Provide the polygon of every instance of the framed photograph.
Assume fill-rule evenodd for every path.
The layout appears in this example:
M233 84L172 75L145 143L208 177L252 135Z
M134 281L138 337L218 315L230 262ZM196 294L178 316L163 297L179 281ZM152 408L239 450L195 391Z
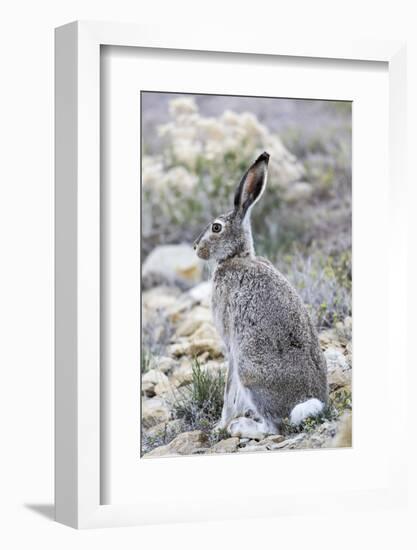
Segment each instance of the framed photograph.
M215 37L202 28L184 35L167 29L105 23L73 23L56 29L56 519L75 528L264 516L325 510L330 502L346 510L401 505L406 497L404 434L406 363L398 348L405 337L405 293L398 293L398 280L406 281L403 241L403 185L405 45L386 41L293 44L240 32ZM395 433L396 445L386 445L387 433Z

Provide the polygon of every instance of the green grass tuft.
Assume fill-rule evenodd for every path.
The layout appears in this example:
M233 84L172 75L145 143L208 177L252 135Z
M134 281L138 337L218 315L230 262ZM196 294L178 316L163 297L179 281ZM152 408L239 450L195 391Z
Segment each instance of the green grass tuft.
M192 373L192 383L180 389L180 394L174 405L174 417L182 419L187 429L191 430L195 430L199 429L207 432L211 431L221 415L225 382L225 376L223 372L219 370L218 374L213 374L201 366L197 358L193 360Z

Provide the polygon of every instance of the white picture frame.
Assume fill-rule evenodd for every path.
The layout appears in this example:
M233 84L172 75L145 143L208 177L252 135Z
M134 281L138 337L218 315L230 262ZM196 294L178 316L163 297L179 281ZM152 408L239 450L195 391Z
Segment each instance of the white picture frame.
M239 31L212 34L211 29L190 29L184 34L168 27L154 27L107 23L75 22L56 29L56 245L56 471L56 520L76 528L130 525L162 521L153 508L146 510L132 504L101 504L100 445L100 123L100 46L105 45L237 53L341 60L380 61L388 63L389 79L390 190L395 201L392 207L390 250L395 257L396 274L405 278L405 251L394 249L405 233L403 189L405 185L404 167L405 135L405 45L400 42L375 41L325 42L287 41L261 34L256 36ZM406 461L400 435L396 452L390 456L390 473L384 491L364 490L359 494L341 495L347 506L394 505L405 499L406 481L403 465ZM276 502L270 508L272 514L306 511L320 500L316 494L295 494L283 502ZM223 495L217 506L219 517L238 517L246 512L229 496ZM406 358L401 352L397 358L396 375L392 383L398 396L404 395L406 386ZM183 519L178 504L167 496L163 517L166 521ZM405 292L390 301L390 315L405 319ZM401 418L405 417L405 407L401 403L396 414ZM327 500L324 493L320 497L323 505ZM204 519L197 512L192 519Z

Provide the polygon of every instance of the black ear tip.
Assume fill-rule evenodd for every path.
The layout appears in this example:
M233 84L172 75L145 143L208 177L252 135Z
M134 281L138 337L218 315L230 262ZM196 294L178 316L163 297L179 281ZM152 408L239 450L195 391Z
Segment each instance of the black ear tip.
M257 158L256 163L264 161L266 164L268 164L270 156L267 152L264 152Z

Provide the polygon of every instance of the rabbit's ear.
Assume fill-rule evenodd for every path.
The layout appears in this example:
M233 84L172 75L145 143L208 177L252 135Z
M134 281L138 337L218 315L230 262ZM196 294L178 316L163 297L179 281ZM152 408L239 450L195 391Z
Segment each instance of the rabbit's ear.
M263 152L245 173L236 190L234 200L234 204L235 210L241 217L243 219L249 210L260 198L266 186L268 161L269 161L269 153Z

